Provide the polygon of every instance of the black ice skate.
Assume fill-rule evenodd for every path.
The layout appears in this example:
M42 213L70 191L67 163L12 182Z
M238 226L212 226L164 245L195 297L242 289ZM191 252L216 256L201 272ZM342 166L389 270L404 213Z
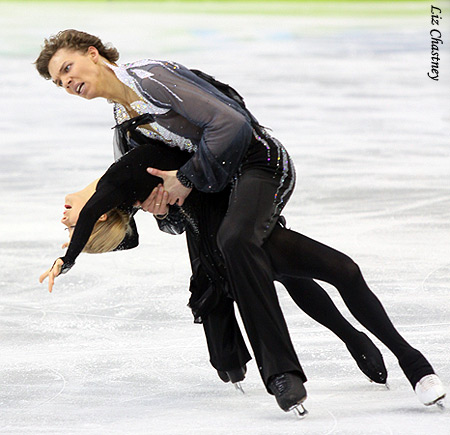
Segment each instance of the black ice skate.
M244 366L237 369L227 371L223 371L217 370L219 376L222 381L226 383L231 381L231 382L235 387L235 388L243 393L244 393L244 391L240 383L241 382L245 379L245 375L247 370L245 364Z
M302 404L307 398L307 394L301 378L295 374L290 372L273 376L269 381L268 388L275 396L278 404L283 411L287 412L292 410L297 413L299 417L304 417L307 413L306 409L304 408Z
M372 341L364 333L360 332L361 339L357 347L351 347L350 345L346 345L350 353L355 360L360 369L371 382L387 385L387 370L381 353Z

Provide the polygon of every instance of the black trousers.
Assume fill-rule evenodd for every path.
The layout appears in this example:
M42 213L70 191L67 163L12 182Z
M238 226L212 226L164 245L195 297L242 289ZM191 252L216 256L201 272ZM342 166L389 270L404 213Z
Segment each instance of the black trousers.
M433 368L422 354L405 341L395 328L380 302L367 285L358 266L352 259L338 251L298 233L277 225L264 245L264 249L270 261L274 279L282 283L299 307L314 319L328 328L341 338L347 345L357 348L360 337L357 330L344 319L323 288L313 280L317 279L329 283L336 287L353 316L391 350L397 358L402 369L413 387L425 375L434 373ZM220 364L221 359L227 360L227 368L218 368L224 370L242 366L246 361L246 350L234 316L232 301L227 301L219 308L220 314L214 310L204 321L204 326L211 357L211 362ZM234 360L227 359L224 351L234 348L231 356ZM211 342L224 344L219 347L210 346ZM273 353L272 358L276 359L277 355Z
M274 278L270 259L263 246L274 227L284 205L292 193L295 177L295 173L288 155L280 143L270 140L254 140L251 144L237 180L232 189L228 209L217 233L217 243L226 267L227 279L233 297L237 304L263 381L267 385L271 376L287 372L295 372L306 382L306 377L302 369L292 344L283 314L281 310L274 285Z

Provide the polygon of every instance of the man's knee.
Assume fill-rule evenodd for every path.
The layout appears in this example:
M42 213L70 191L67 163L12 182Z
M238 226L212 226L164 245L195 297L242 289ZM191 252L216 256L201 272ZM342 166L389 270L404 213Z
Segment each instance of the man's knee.
M255 243L252 231L246 230L242 227L236 226L231 227L224 227L220 229L217 235L217 240L218 246L220 250L224 256L233 255L233 254L253 245Z

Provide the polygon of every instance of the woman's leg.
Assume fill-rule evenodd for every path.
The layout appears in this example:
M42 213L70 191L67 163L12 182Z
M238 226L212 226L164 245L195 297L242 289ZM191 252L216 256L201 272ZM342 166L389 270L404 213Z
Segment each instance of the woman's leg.
M423 376L434 373L432 367L421 353L409 345L394 327L379 300L368 287L358 266L347 256L329 247L300 234L277 225L266 244L275 270L280 275L318 279L329 283L336 287L353 316L391 350L397 357L401 367L413 387Z
M243 380L246 368L246 363L251 359L235 316L233 300L225 295L224 283L218 278L214 283L208 276L200 252L200 242L198 236L188 228L186 235L188 250L193 274L190 283L191 296L188 304L194 315L195 323L203 323L211 364L218 372L220 378L227 383L230 379L233 383Z
M207 342L211 363L218 372L228 372L237 371L244 368L246 364L251 358L249 354L236 319L234 310L233 301L227 297L223 297L218 305L209 313L203 319L203 325Z
M276 276L276 280L282 283L294 301L306 314L319 323L331 330L345 343L351 343L351 341L358 332L342 315L337 308L325 290L311 278L300 278L284 275Z
M361 370L371 381L382 384L385 384L387 380L387 371L381 354L379 350L367 335L357 330L344 318L331 299L325 290L311 278L301 278L289 276L276 276L276 280L282 283L296 304L307 314L313 319L333 332L346 344L347 348Z

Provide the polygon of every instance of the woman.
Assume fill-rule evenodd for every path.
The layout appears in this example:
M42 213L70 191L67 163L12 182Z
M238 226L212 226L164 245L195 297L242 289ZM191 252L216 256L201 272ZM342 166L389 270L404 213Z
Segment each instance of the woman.
M263 246L276 226L281 210L292 192L295 175L289 157L283 147L265 131L245 108L182 66L174 63L147 60L119 67L115 63L119 57L116 50L104 46L98 38L78 31L65 31L47 41L36 63L40 74L66 89L70 93L88 99L102 97L115 102L115 118L120 122L136 115L151 114L151 121L145 130L147 136L160 138L168 145L191 151L193 156L177 170L156 172L164 177L164 188L168 193L168 203L182 205L194 187L203 192L221 192L233 178L229 205L217 231L217 242L226 267L227 281L230 285L230 292L238 305L264 381L269 390L275 394L279 403L286 390L300 403L307 396L302 383L306 380L296 356L276 297L269 258ZM396 331L378 300L368 288L357 266L335 251L314 242L302 239L287 250L294 254L298 253L298 249L305 248L304 258L316 258L314 264L305 263L304 275L310 280L314 277L334 282L355 317L395 353L403 370L424 404L431 404L427 398L421 399L421 390L426 387L426 381L431 381L431 391L444 391L431 366L421 353L411 347ZM50 273L50 279L60 269L58 262ZM299 264L290 264L290 271ZM348 268L342 270L343 261Z
M50 292L57 275L70 269L81 251L95 253L111 251L124 244L124 238L128 241L124 247L130 248L129 239L136 240L136 236L128 225L127 216L136 200L145 199L159 182L158 178L146 173L146 164L169 169L180 165L187 157L185 153L169 150L160 143L150 139L146 143L132 150L112 165L104 175L79 192L67 196L62 222L69 230L71 240L66 255L56 261L54 266L40 277L41 283L48 275ZM197 321L201 320L205 329L212 363L223 380L242 380L235 376L241 376L250 357L247 351L234 315L233 302L228 296L229 290L224 276L223 261L211 242L211 234L215 234L226 211L229 193L205 194L194 190L182 207L175 205L171 215L173 220L178 213L177 227L179 233L182 224L188 236L193 274L190 305ZM294 300L307 314L333 331L343 340L362 371L374 382L385 383L387 376L382 357L378 350L366 335L356 330L341 315L324 290L312 280L284 267L289 261L282 261L283 253L295 238L302 236L278 224L264 247L274 266L274 278L283 283Z
M364 373L377 383L385 383L387 376L381 356L375 347L365 335L355 330L339 313L325 292L312 279L319 278L336 286L356 318L363 316L370 293L356 265L346 256L306 237L289 230L278 223L264 247L271 260L275 279L283 283L297 304L309 315L333 331L342 339ZM174 206L181 218L176 222L179 230L182 224L192 239L197 240L195 256L190 251L194 272L191 288L192 294L191 305L197 318L202 316L213 366L226 376L228 372L240 374L238 368L244 367L249 358L234 316L232 301L226 297L227 286L223 276L222 263L211 243L211 236L217 229L226 210L227 194L203 194L194 190L181 208ZM68 196L65 214L62 221L72 232L71 241L66 256L57 260L54 266L40 277L40 282L49 276L49 289L52 289L54 277L61 271L61 265L66 271L73 265L86 240L90 242L105 232L107 240L112 227L105 227L91 235L91 229L109 220L110 208L119 206L124 210L129 210L135 200L143 200L157 185L159 180L145 171L145 165L154 165L166 170L181 164L185 157L183 153L168 149L154 141L148 140L146 145L135 148L113 164L103 177L75 195ZM428 393L425 400L428 405L442 397L444 391L435 386L432 393ZM122 219L122 231L111 246L104 250L110 250L119 245L126 232L125 225ZM212 281L216 285L213 296L204 291ZM420 355L405 342L403 349L408 348ZM134 138L139 133L133 132ZM403 352L396 350L397 355ZM209 296L205 302L205 294Z

